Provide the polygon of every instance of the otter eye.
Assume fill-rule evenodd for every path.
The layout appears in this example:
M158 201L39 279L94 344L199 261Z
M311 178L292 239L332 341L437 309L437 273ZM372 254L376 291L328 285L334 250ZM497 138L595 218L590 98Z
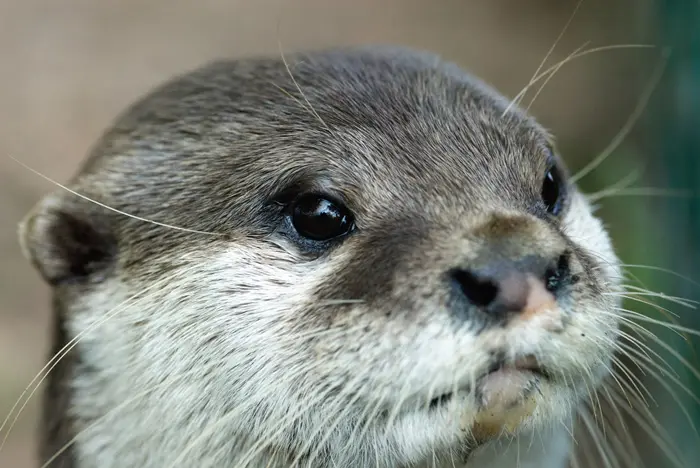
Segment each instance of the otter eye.
M544 179L541 191L542 200L548 212L555 216L560 214L562 206L561 200L562 198L562 183L561 176L555 167L551 167L547 172Z
M318 241L326 241L346 234L353 228L353 218L351 212L341 204L319 195L310 194L303 196L296 200L291 208L291 222L298 234L308 239Z

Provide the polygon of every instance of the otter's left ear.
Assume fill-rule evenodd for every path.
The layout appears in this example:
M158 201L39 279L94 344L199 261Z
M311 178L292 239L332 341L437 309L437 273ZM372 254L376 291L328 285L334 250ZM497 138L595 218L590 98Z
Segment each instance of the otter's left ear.
M68 282L89 280L109 267L115 257L116 249L116 242L113 236L100 225L94 212L80 209L81 203L74 203L69 199L73 195L60 193L47 196L38 203L20 224L19 231L20 243L24 254L47 282L53 286Z

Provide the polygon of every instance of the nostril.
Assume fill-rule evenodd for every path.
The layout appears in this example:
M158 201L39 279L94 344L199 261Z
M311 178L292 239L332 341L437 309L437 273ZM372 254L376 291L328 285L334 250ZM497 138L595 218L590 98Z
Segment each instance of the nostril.
M448 276L453 288L461 297L460 311L464 306L465 299L469 306L476 307L489 316L502 318L525 311L533 301L541 301L544 297L556 300L565 285L571 282L570 262L571 258L569 251L552 257L535 255L527 256L514 260L498 260L476 268L456 268L449 271Z
M496 300L499 294L499 288L497 284L489 278L483 278L467 270L457 269L452 272L452 279L467 299L474 305L482 307L488 306Z
M556 265L551 267L546 270L544 278L547 290L553 293L559 289L570 272L569 264L570 264L569 253L564 253L559 258Z

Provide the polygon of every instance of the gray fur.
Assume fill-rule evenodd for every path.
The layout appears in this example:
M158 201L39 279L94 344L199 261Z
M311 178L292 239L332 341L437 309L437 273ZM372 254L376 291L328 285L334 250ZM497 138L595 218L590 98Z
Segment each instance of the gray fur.
M539 196L552 142L546 131L516 108L503 115L509 102L480 81L433 55L388 46L312 52L289 57L290 74L280 58L252 58L217 62L167 82L127 110L98 143L69 189L117 210L161 224L148 223L102 207L62 190L48 197L29 216L22 230L25 253L55 290L57 325L56 349L81 332L86 332L60 372L51 375L45 414L43 460L78 434L78 442L61 456L66 468L170 466L192 439L202 438L181 460L183 466L232 466L261 438L268 444L251 461L250 467L284 466L297 456L315 466L430 466L433 454L447 467L455 460L467 467L514 468L515 452L504 440L490 442L473 453L457 419L471 417L478 405L467 392L433 413L415 404L430 401L437 389L465 388L498 357L534 353L557 379L542 387L539 407L515 437L525 446L533 435L548 444L521 455L521 466L563 467L570 442L563 431L590 384L596 386L606 373L617 323L612 295L619 274L608 236L575 186L568 187L565 210L558 220L545 214ZM457 314L444 274L451 268L530 255L554 258L570 252L573 281L559 302L565 328L555 333L536 323L519 328L491 322L469 307ZM290 187L321 190L343 200L356 216L357 230L347 239L323 252L301 249L286 233L280 208L272 199ZM381 423L405 397L407 403L391 433ZM382 414L361 437L355 430L375 406ZM133 403L106 417L107 412L144 391ZM272 435L289 413L294 423ZM140 293L143 302L121 303Z

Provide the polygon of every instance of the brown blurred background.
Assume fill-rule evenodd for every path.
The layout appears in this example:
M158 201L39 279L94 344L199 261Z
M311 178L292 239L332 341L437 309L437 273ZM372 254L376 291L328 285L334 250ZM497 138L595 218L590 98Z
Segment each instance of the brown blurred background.
M57 181L67 180L99 134L122 109L162 80L218 57L278 52L278 40L285 51L334 45L366 43L395 43L433 50L461 64L512 97L527 83L575 8L575 0L186 0L0 0L0 250L3 260L0 264L0 422L43 364L46 352L48 291L21 256L16 238L16 224L42 194L52 189L48 183L5 157L11 155ZM544 90L530 110L554 132L572 169L580 168L607 145L631 113L645 83L659 58L659 51L629 49L590 55L566 65ZM652 42L656 34L650 0L589 0L584 3L548 64L560 60L587 41L590 46ZM33 449L38 397L31 399L0 454L0 467L21 468L33 466ZM617 175L596 171L587 181L587 189L602 189L639 163L633 159L616 161ZM638 145L634 134L626 144L646 161L657 157ZM616 233L614 220L607 220Z

